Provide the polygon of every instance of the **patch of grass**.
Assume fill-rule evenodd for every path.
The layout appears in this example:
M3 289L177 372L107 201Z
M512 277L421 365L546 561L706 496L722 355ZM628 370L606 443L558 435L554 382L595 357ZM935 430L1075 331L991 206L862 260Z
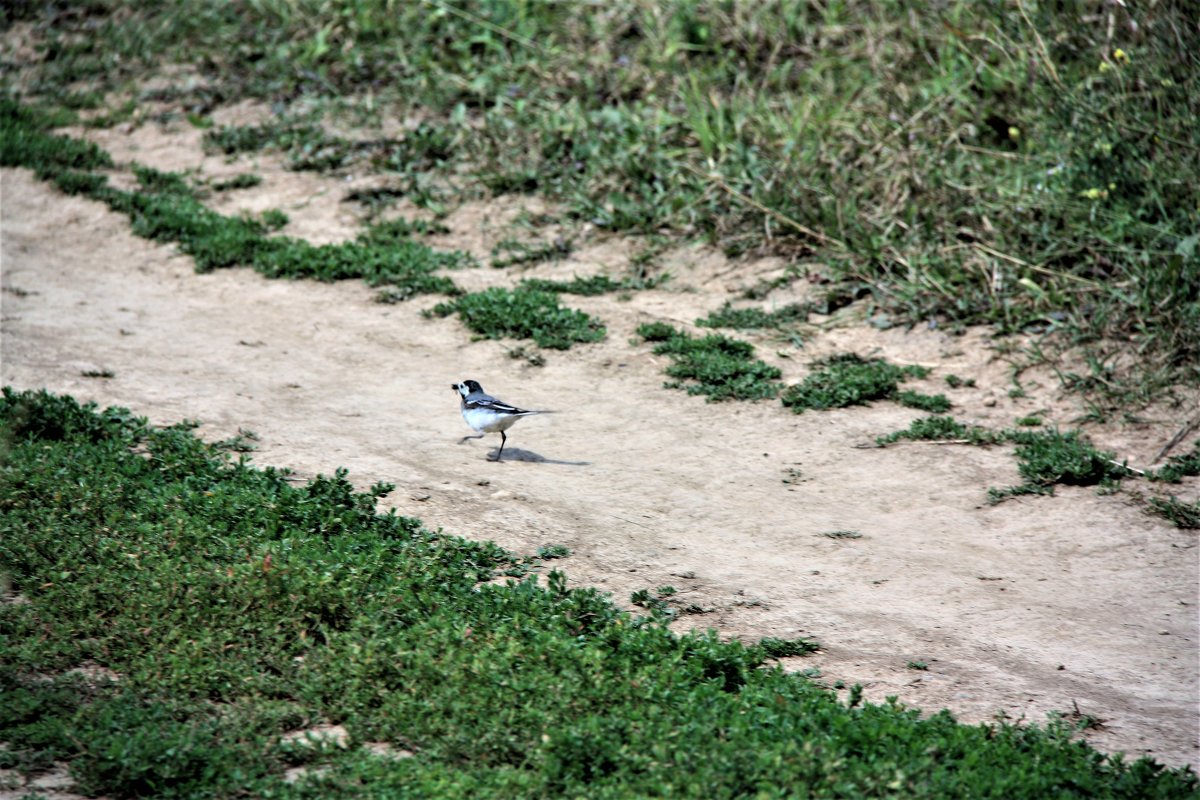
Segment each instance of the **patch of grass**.
M764 665L770 651L810 648L794 642L749 647L706 633L673 634L665 614L631 617L593 589L568 589L562 573L496 585L491 578L521 563L498 547L427 530L418 521L376 510L389 485L356 493L343 471L296 486L277 470L255 468L196 438L186 425L155 429L123 410L82 406L69 398L5 389L1 400L0 565L28 602L0 604L0 732L4 762L35 773L55 761L66 761L81 792L119 797L296 796L326 797L451 796L731 796L803 786L814 795L835 793L1028 796L1069 793L1121 797L1190 798L1198 788L1194 772L1104 756L1072 738L1070 726L960 725L946 712L925 717L896 703L867 704L852 690L848 705L810 681ZM334 720L351 734L345 748L289 745L286 736ZM383 741L417 754L411 758L379 759L360 744ZM120 675L116 682L68 676L65 670L84 664ZM286 768L321 767L296 783L285 782Z
M1167 464L1156 470L1148 470L1146 477L1153 481L1163 481L1171 483L1179 483L1183 477L1193 477L1200 476L1200 442L1197 442L1190 454L1168 457Z
M379 142L354 142L329 134L318 124L285 121L246 126L226 126L205 132L203 139L206 150L232 155L247 152L256 152L268 148L284 151L288 170L328 171L344 167L368 153L377 151L387 143Z
M705 395L709 401L762 399L774 397L779 393L781 372L776 368L753 358L754 347L749 343L714 334L696 338L665 323L647 323L639 326L636 333L646 341L654 343L653 353L671 355L672 363L666 370L667 375L677 380L664 384L669 388L680 388L693 395Z
M596 275L587 277L576 277L569 281L530 278L521 280L520 286L540 291L595 296L615 292L635 291L652 288L662 284L669 278L665 275L647 279L630 277L620 280L615 280L606 275Z
M113 161L109 155L95 144L49 133L47 129L63 122L61 117L32 106L24 105L8 97L0 97L0 166L29 168L35 171L39 178L45 179L62 172L89 171L112 167Z
M1149 499L1150 511L1166 519L1178 528L1185 529L1200 529L1200 500L1190 502L1181 501L1172 494L1166 498L1154 497Z
M902 390L895 393L894 398L900 405L936 414L945 413L952 407L950 402L943 394L927 395L909 390Z
M417 236L421 236L450 233L450 229L442 223L420 219L408 219L399 217L386 221L370 225L366 231L359 236L360 240L375 243L393 243L409 240ZM477 262L473 258L464 253L464 266L476 266Z
M991 431L979 426L970 426L960 423L951 416L931 416L914 420L908 429L877 437L875 442L882 447L901 440L934 441L962 441L969 444L978 445L1000 444L1008 440L1007 434Z
M504 239L493 247L491 265L495 268L502 268L517 265L531 265L551 261L556 261L566 257L573 251L573 242L560 237L550 242L532 244L514 239Z
M466 327L482 338L495 339L510 337L520 339L531 339L543 348L564 350L576 343L587 343L602 340L607 332L602 324L581 311L562 307L555 294L521 287L511 290L499 287L493 287L482 292L467 294L434 307L429 313L434 316L446 316L457 313Z
M853 353L833 356L814 362L815 371L799 384L788 387L782 395L782 403L797 413L812 409L818 410L868 404L873 400L895 399L899 383L910 377L925 377L930 370L919 366L897 366L878 358L865 359ZM910 393L910 401L941 405L935 400L921 401L916 393Z
M1044 421L1040 417L1034 416L1027 416L1016 419L1016 425L1023 427L1037 427L1043 425Z
M215 182L212 186L213 190L219 192L237 190L256 187L262 184L263 180L262 176L254 173L242 173L226 180Z
M928 665L926 662L917 660L918 661L909 661L906 666L909 669L921 671L928 671Z
M570 549L564 545L558 544L551 544L543 546L538 549L536 555L538 559L547 560L566 558L571 555Z
M1015 453L1019 463L1018 468L1026 483L1003 489L988 489L989 502L994 504L1010 497L1028 494L1053 494L1055 484L1086 486L1109 485L1134 474L1124 466L1114 461L1114 453L1098 450L1089 443L1081 432L1075 431L1042 430L1038 431L1009 431L1006 436L1017 445Z
M727 301L723 307L704 318L697 320L696 324L703 327L728 328L743 330L770 328L779 328L790 324L806 322L811 309L807 304L790 304L771 311L766 311L757 307L735 308Z
M962 387L975 387L976 383L974 378L965 379L953 374L945 375L945 381L950 388L955 389Z
M820 645L816 642L805 638L783 639L772 637L764 637L759 641L757 646L762 649L769 658L780 658L806 655L820 650Z

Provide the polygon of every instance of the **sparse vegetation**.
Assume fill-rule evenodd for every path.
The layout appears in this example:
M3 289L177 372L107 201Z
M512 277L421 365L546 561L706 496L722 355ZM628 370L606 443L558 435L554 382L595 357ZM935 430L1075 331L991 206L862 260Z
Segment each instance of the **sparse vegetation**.
M929 370L919 366L897 366L880 359L865 359L854 354L843 354L822 359L814 363L815 370L802 383L789 387L782 395L782 403L797 413L812 409L820 410L866 404L874 400L897 399L898 384L910 377L922 378L929 374ZM944 410L949 404L943 396L931 398L910 391L905 404L931 406L931 410Z
M468 328L482 338L495 339L509 337L534 340L542 348L565 350L577 343L600 341L606 334L604 326L581 311L561 307L555 294L522 287L512 290L494 287L482 292L467 294L448 302L438 304L429 312L435 316L446 316L456 313Z
M638 327L637 332L645 341L654 343L653 352L671 356L672 362L666 370L667 375L677 380L664 384L670 388L681 388L693 395L705 395L710 401L763 399L777 396L780 389L778 369L753 358L754 347L746 342L714 334L696 338L665 323L647 323Z

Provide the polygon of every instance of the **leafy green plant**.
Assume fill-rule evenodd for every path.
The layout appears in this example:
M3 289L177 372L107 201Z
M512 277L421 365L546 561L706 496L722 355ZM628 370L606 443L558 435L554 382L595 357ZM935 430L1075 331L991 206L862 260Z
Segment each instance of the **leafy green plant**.
M960 440L970 444L978 445L997 444L1007 441L1008 437L1003 433L993 432L979 426L970 426L960 423L951 416L931 416L914 420L908 429L877 437L876 444L883 446L903 440L950 441Z
M561 281L531 278L521 280L520 286L540 291L595 296L615 292L632 291L653 288L668 280L666 275L652 279L627 278L617 281L603 274L586 277L576 277L569 281Z
M810 308L805 304L792 304L770 311L766 311L755 307L743 308L735 308L727 301L722 308L695 323L703 327L715 327L732 328L742 330L768 328L777 328L794 323L807 321Z
M1189 503L1178 499L1173 494L1165 498L1157 497L1150 498L1149 502L1152 512L1168 520L1178 528L1187 529L1195 529L1200 528L1200 500Z
M778 380L782 374L779 370L753 357L754 347L749 343L713 334L698 339L665 323L647 323L639 326L636 332L646 341L654 343L653 353L671 355L672 363L666 370L667 375L677 380L664 384L669 388L681 388L693 395L705 395L710 401L763 399L776 396L780 387Z
M819 644L814 641L805 638L783 639L772 637L764 637L758 642L758 646L771 658L780 658L806 655L820 650Z
M512 290L494 287L482 292L467 294L452 301L439 304L430 311L431 315L444 317L456 313L467 327L482 338L495 339L507 337L533 340L541 347L564 350L576 343L587 343L601 340L606 334L605 327L582 311L561 307L555 294L522 287Z
M788 387L782 395L782 403L797 413L812 409L827 409L866 404L873 400L892 399L896 397L899 383L910 377L925 377L930 370L919 366L897 366L878 358L865 359L854 354L834 355L814 362L815 370L802 383ZM947 403L944 397L938 400L911 393L907 396L910 404L917 403L943 410Z
M0 566L27 602L0 605L0 734L2 763L36 774L54 762L67 762L79 791L116 797L282 796L383 797L415 792L430 796L729 796L805 786L813 794L890 793L901 769L904 794L1077 794L1184 799L1200 789L1194 772L1103 755L1071 739L1071 726L961 725L946 713L926 716L893 702L870 704L853 688L846 703L811 681L766 665L767 658L813 649L803 639L746 646L705 633L672 634L667 613L629 616L594 589L570 589L562 573L497 583L492 578L523 563L496 546L425 529L418 521L377 510L388 484L357 492L342 471L298 485L277 469L259 469L195 437L190 424L156 428L120 409L100 410L65 397L5 388L0 399ZM345 747L296 746L294 737L328 719L349 731ZM387 742L416 756L390 759L367 751L362 742ZM85 663L120 679L90 679L67 670ZM297 765L313 768L290 783L284 770Z
M1133 475L1124 465L1116 462L1113 453L1095 449L1079 431L1062 433L1057 430L1032 431L1008 431L1008 438L1017 443L1015 454L1018 459L1018 468L1026 483L1013 487L989 490L989 501L995 503L1012 496L1027 494L1053 494L1053 487L1057 484L1087 486L1108 484Z

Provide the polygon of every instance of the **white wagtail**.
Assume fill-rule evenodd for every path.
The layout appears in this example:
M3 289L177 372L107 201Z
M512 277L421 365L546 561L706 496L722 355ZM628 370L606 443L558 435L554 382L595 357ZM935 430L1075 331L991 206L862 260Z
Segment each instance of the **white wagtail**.
M506 430L522 417L553 412L536 410L525 410L515 407L485 393L477 381L468 379L451 386L461 397L461 412L464 419L471 428L478 432L478 436L465 436L461 441L483 437L486 433L499 432L502 438L501 445L494 460L499 462L506 442Z

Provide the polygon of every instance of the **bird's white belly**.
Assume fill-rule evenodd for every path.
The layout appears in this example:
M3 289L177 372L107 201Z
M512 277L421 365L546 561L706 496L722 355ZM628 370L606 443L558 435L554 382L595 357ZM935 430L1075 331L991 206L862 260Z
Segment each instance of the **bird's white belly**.
M478 432L497 432L504 431L511 427L519 417L519 415L503 415L480 409L465 409L462 413L465 421L470 427Z

